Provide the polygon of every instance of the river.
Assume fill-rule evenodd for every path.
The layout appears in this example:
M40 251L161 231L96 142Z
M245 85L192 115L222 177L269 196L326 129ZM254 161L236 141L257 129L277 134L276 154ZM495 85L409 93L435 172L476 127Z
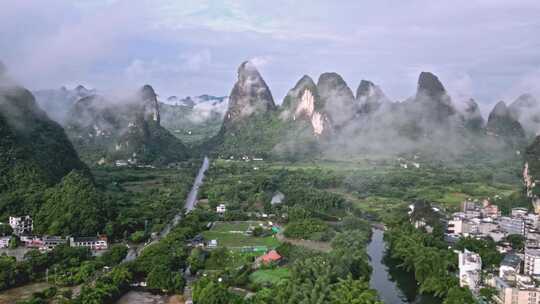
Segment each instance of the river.
M399 263L389 257L386 253L386 246L383 237L383 230L373 228L373 232L372 239L368 246L367 251L370 258L370 263L373 270L370 281L370 286L377 291L382 301L387 304L405 304L409 303L420 304L441 304L442 300L429 295L422 295L418 293L418 288L413 274L405 271L397 267Z

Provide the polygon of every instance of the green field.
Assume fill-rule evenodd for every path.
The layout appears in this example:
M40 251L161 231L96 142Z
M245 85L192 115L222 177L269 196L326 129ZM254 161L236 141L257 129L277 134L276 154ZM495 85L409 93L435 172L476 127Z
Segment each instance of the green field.
M258 284L265 284L269 283L272 284L276 284L282 280L290 277L290 270L287 268L276 268L274 269L264 269L258 270L252 273L249 278L251 282Z
M236 248L250 246L265 246L269 248L276 248L280 243L274 236L260 237L249 236L244 233L251 224L254 228L261 222L253 221L247 221L245 222L217 222L211 230L201 233L206 240L218 240L218 247Z

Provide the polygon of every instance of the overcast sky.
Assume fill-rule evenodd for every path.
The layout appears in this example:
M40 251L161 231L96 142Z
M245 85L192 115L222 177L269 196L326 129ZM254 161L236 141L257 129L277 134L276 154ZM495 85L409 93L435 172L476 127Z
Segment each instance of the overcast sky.
M242 61L250 59L257 65L278 103L301 76L308 73L316 81L321 72L333 71L341 74L354 92L361 79L368 79L378 83L391 99L400 100L414 94L419 71L431 71L437 74L455 99L474 97L482 103L490 104L500 99L512 100L521 92L540 94L540 1L500 0L396 1L239 0L235 1L203 0L156 1L82 1L28 0L18 1L0 0L0 57L14 78L30 89L51 88L81 83L103 90L124 89L150 83L162 97L174 94L181 96L200 94L228 95L236 78L236 69Z

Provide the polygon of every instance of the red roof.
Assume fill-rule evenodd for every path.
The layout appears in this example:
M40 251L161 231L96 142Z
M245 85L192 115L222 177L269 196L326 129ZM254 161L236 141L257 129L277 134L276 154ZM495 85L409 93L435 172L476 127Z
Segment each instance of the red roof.
M265 263L274 262L279 260L283 257L276 252L278 251L272 250L271 251L261 257L262 261Z

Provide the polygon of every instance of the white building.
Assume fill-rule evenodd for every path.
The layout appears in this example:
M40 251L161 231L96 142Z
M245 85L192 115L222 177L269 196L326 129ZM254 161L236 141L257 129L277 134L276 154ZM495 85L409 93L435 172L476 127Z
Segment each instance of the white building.
M225 204L221 204L216 207L216 211L217 213L222 214L226 212L226 206Z
M537 277L540 276L540 249L535 249L527 248L525 249L524 264L524 273L528 275L535 276Z
M115 165L117 167L124 167L129 165L127 161L123 160L116 160Z
M459 252L459 272L460 286L463 287L467 286L470 290L474 293L478 292L481 280L481 267L482 265L480 255L469 251L465 249L464 252Z
M97 237L71 237L70 240L70 246L73 247L86 247L90 249L91 250L104 250L108 248L108 240L106 236L101 236Z
M3 237L0 237L0 248L7 248L9 245L10 239L11 241L11 236L7 236Z
M22 235L26 235L31 234L31 233L33 229L33 223L32 219L28 214L27 216L17 217L9 217L9 225L10 225L12 229L14 234L19 236Z

